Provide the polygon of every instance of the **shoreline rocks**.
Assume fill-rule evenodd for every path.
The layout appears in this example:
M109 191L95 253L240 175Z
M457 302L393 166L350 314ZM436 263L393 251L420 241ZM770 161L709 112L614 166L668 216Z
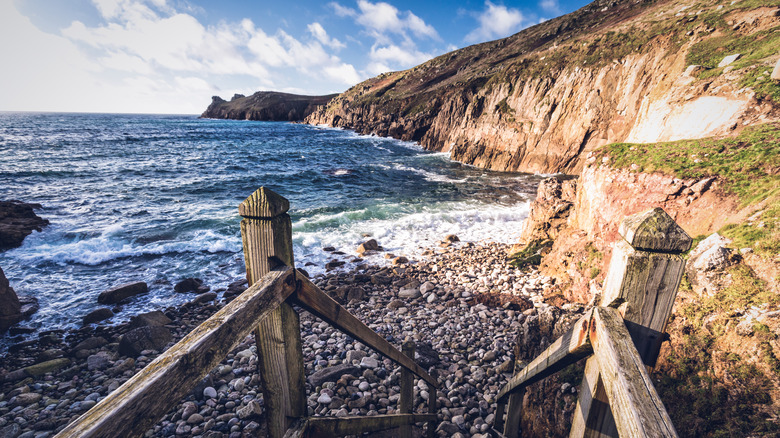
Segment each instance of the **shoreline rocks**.
M40 204L26 203L14 200L8 201L0 201L0 251L3 251L21 246L25 238L35 231L41 232L44 226L48 225L49 221L38 216L33 210L43 208Z
M100 293L97 300L101 304L116 304L123 300L139 294L144 294L148 292L148 285L144 282L136 282L134 283L129 283L114 287Z
M438 436L451 436L451 432L462 436L485 437L495 411L493 399L510 375L516 337L524 330L533 332L539 320L555 325L551 316L561 315L560 311L550 313L540 296L552 284L533 270L519 270L506 264L507 245L456 243L449 247L432 251L430 256L399 266L376 266L360 265L349 271L332 271L311 279L321 288L334 296L345 291L343 299L348 310L397 347L408 337L417 343L416 361L441 378L442 388L433 393L423 383L415 388L415 406L434 396L442 408ZM112 326L91 325L72 331L45 332L0 359L0 431L9 433L54 434L122 384L161 353L228 302L246 283L242 281L236 283L232 294L224 293L222 300L182 306L136 316L130 323ZM400 368L355 340L302 311L301 326L307 381L307 414L336 416L353 415L374 415L398 412ZM265 410L253 336L248 336L182 402L144 435L148 437L187 436L238 437L244 434L261 437L265 432ZM11 396L16 390L37 395L22 397L21 402ZM404 288L415 290L414 296L404 297L398 292ZM60 356L43 360L46 353ZM415 411L425 412L424 406Z

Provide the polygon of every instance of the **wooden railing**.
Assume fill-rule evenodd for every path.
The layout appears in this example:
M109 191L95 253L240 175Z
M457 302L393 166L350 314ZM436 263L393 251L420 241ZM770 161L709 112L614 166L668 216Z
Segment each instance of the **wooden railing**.
M245 260L250 287L87 412L60 432L56 437L104 437L108 438L140 436L172 409L253 330L258 350L258 361L270 438L338 436L398 428L400 436L411 437L411 424L428 422L428 437L433 437L437 425L436 390L439 383L414 361L414 343L404 343L404 353L398 350L356 318L294 268L288 200L262 187L239 206ZM306 417L304 370L298 314L292 305L299 306L389 358L402 367L399 413L364 417ZM430 389L428 414L412 414L414 375L426 382Z
M525 367L514 375L498 394L496 418L493 428L494 435L510 437L518 436L524 388L588 356L573 421L570 437L676 437L676 432L648 374L648 369L654 366L681 279L685 262L680 254L691 247L691 239L660 207L625 219L618 230L623 239L615 245L601 300L601 307L594 308L576 322L573 328L557 340Z

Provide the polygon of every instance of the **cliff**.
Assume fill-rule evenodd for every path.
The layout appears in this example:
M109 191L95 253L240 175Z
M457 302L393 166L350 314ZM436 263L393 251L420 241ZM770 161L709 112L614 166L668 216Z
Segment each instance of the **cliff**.
M599 0L579 10L524 30L508 38L471 46L438 57L409 70L384 74L354 86L305 118L307 123L323 124L419 142L426 149L451 152L452 159L485 168L507 171L580 173L588 153L603 145L615 142L651 142L738 134L742 126L779 119L780 88L769 76L778 57L780 20L777 0L732 2L721 0L698 4L680 0ZM729 65L723 61L728 55L738 55Z
M213 96L211 104L200 117L204 118L273 121L300 121L311 114L317 106L323 105L337 95L315 96L308 96L266 91L260 91L248 97L237 94L228 102L218 96Z

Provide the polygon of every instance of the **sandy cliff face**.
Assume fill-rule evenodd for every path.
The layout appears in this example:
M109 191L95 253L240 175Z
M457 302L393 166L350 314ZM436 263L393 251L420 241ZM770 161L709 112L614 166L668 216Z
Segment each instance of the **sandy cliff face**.
M696 43L725 36L710 24L710 16L732 21L735 39L777 28L780 22L774 8L759 8L752 16L741 10L729 12L716 2L696 10L688 2L672 1L644 2L621 1L601 4L596 2L574 14L537 26L506 39L462 49L404 72L388 73L355 86L309 116L305 121L420 142L427 149L451 152L453 159L485 168L507 171L580 173L586 153L602 145L615 142L651 142L728 135L746 125L778 119L773 103L744 85L745 69L725 68L701 78L704 68L688 68L689 51L700 50ZM732 54L725 47L717 57Z

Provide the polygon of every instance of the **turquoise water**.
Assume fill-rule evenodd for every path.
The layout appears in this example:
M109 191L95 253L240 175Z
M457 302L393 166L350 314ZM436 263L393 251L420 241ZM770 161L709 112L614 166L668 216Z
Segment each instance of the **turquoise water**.
M0 265L18 293L38 296L42 308L27 325L44 329L78 327L82 316L97 307L96 296L108 287L132 281L147 281L151 292L130 302L113 321L123 321L136 312L155 309L188 301L192 296L173 293L173 283L194 275L216 290L244 275L237 205L260 186L267 186L290 200L296 262L314 274L323 272L323 264L332 258L320 248L331 245L349 254L370 234L389 251L413 257L451 232L466 241L489 240L508 242L516 240L539 176L489 172L450 161L447 154L426 152L414 143L360 135L347 131L297 124L199 119L193 116L26 113L0 113L0 199L15 199L44 205L38 213L52 224L27 238L22 247L0 253ZM380 255L369 262L387 263Z

